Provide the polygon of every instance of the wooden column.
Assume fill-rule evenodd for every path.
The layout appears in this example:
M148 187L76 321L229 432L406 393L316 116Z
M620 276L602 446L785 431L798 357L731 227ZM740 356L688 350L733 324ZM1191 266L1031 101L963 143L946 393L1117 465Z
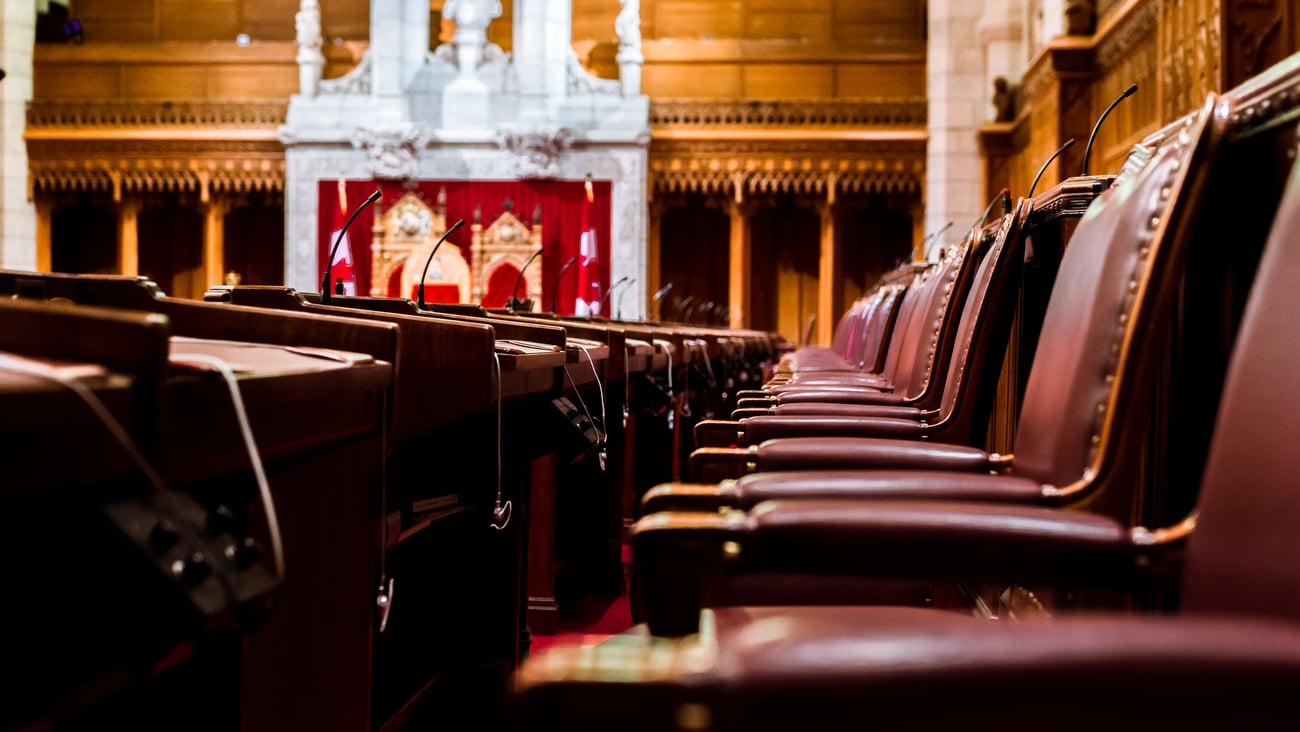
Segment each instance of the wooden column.
M735 194L727 206L730 219L729 301L730 328L748 328L750 321L749 305L750 283L751 237L748 207L744 204L742 191L738 181Z
M224 218L227 208L226 202L216 199L207 201L205 209L204 242L204 282L206 289L222 284L224 276Z
M660 319L656 303L653 298L662 286L661 259L661 220L665 210L663 203L657 199L651 198L648 203L647 247L646 272L646 301L645 308L646 318L652 320Z
M36 220L36 228L35 232L36 244L36 269L40 272L52 272L52 223L53 201L47 197L39 196L35 200Z
M836 210L835 190L837 183L833 176L827 185L827 197L819 207L820 221L820 250L818 288L818 304L815 343L830 346L833 330L839 318L839 295L842 290L841 273L841 263L837 243Z
M131 276L135 276L139 274L138 255L138 219L140 206L138 202L130 199L124 199L119 203L118 212L118 269L120 274Z

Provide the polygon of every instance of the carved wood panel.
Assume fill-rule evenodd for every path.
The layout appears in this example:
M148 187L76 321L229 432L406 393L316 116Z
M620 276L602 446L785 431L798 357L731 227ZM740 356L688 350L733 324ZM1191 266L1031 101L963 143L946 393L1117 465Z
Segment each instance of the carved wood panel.
M1221 36L1221 0L1162 0L1159 17L1159 49L1160 119L1168 122L1201 105L1209 92L1225 89Z
M1286 57L1296 50L1295 15L1300 14L1293 0L1224 0L1222 31L1224 38L1224 79L1227 89L1236 86Z

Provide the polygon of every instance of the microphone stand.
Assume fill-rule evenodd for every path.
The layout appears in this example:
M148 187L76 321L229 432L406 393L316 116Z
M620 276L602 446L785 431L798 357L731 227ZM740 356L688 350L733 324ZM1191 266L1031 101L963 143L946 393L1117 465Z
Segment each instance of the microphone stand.
M607 289L598 302L603 303L607 300L612 292L620 285L631 280L630 276L624 276L614 283Z
M1133 83L1105 109L1098 119L1090 135L1084 154L1080 176L1087 176L1091 151L1098 131L1102 123L1119 103L1133 94L1137 91L1138 85Z
M1075 138L1070 138L1056 151L1049 157L1042 166L1033 180L1026 197L1032 199L1034 192L1039 181L1046 169L1054 160L1075 143Z
M524 272L538 256L543 253L544 248L540 248L530 256L521 268L519 272L510 297L506 303L507 309L514 313L517 306L525 302L529 303L531 310L531 302L527 298L522 301L517 298L517 291L519 286L523 279Z
M377 188L365 201L356 208L346 221L344 226L339 232L331 249L322 278L321 291L321 304L329 306L332 294L332 267L337 251L342 239L356 218L364 209L378 200L382 192Z
M576 262L577 256L571 256L561 268L555 279L553 284L550 302L550 313L556 314L556 299L558 291L558 286L563 275L568 268Z
M464 219L460 219L451 226L440 238L435 244L426 260L419 282L417 297L418 309L422 311L426 309L425 290L425 280L427 276L428 269L436 253L441 246L448 238L451 234L464 224Z

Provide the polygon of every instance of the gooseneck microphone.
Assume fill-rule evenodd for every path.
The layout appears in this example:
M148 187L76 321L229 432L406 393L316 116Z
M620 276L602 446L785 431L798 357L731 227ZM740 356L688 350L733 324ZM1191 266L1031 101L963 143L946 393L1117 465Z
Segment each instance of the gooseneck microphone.
M367 207L379 199L382 192L377 188L366 200L355 209L339 232L332 247L324 269L321 287L321 304L329 305L332 294L332 268L337 251L341 241L357 216Z
M1138 85L1135 83L1130 86L1105 109L1098 119L1091 133L1084 153L1080 175L1084 176L1088 175L1088 171L1090 155L1097 133L1102 123L1119 103L1133 94L1137 91Z
M435 244L426 260L419 282L417 297L418 310L424 310L426 306L425 293L425 281L427 276L428 270L434 256L442 244L447 240L450 235L465 223L463 218L453 223Z
M619 293L619 298L615 301L615 307L614 312L615 316L615 320L621 320L621 302L622 298L630 288L626 287ZM636 281L636 278L627 278L627 285L630 285Z
M621 285L631 280L630 276L623 276L609 287L601 297L599 302L604 303L615 289Z
M556 300L558 291L558 287L562 277L566 270L576 262L577 258L576 255L569 258L561 268L553 283L550 301L550 313L556 313Z
M528 258L520 269L516 280L512 289L511 294L507 301L507 308L513 312L516 306L520 301L517 297L518 288L523 279L524 273L534 260L543 253L544 247L539 249Z
M1075 138L1070 138L1057 150L1050 156L1040 168L1031 185L1025 198L1032 198L1037 185L1048 166L1059 156L1066 150L1072 146L1075 142Z

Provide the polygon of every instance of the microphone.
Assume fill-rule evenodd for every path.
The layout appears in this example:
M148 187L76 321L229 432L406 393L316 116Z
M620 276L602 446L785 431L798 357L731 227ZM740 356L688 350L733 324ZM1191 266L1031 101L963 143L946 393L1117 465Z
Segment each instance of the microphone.
M448 238L452 233L465 223L463 218L453 224L440 238L435 244L426 260L419 283L417 298L418 309L423 311L426 307L425 294L425 280L427 276L427 272L434 256L440 247Z
M1090 135L1084 154L1080 175L1084 176L1088 175L1088 171L1090 155L1098 130L1102 123L1117 105L1122 101L1132 95L1137 91L1138 85L1135 83L1130 86L1105 109L1098 119Z
M954 221L950 220L937 231L933 232L925 237L920 247L923 255L925 249L931 241L939 237L953 226ZM916 253L914 248L912 258L916 260Z
M517 297L517 291L521 282L525 271L537 257L543 253L544 248L540 248L529 257L521 268L519 272L510 297L507 301L507 308L513 312L516 306L522 302Z
M652 301L655 303L656 311L655 315L657 320L662 320L662 305L661 301L673 287L673 283L670 281L653 294Z
M1070 138L1056 151L1052 154L1042 166L1033 180L1033 181L1025 198L1032 198L1037 185L1040 179L1049 165L1061 154L1075 143L1075 138Z
M621 320L621 302L623 295L628 291L626 287L620 294L615 306L615 320ZM635 282L635 278L629 278L627 284L629 285Z
M971 226L968 230L968 234L974 231L985 223L994 206L997 202L1005 197L1009 197L1009 189L1005 188L991 199L981 215Z
M630 276L623 276L609 287L605 292L600 299L601 303L605 302L613 291L619 286L631 280Z
M378 200L382 192L377 188L366 200L355 209L339 232L336 238L327 260L322 278L321 293L321 304L329 305L332 294L332 267L336 253L342 239L355 219L364 209Z
M558 291L558 287L561 279L566 270L576 262L577 257L576 255L569 258L569 260L564 264L554 280L550 302L550 313L556 313L556 299Z

